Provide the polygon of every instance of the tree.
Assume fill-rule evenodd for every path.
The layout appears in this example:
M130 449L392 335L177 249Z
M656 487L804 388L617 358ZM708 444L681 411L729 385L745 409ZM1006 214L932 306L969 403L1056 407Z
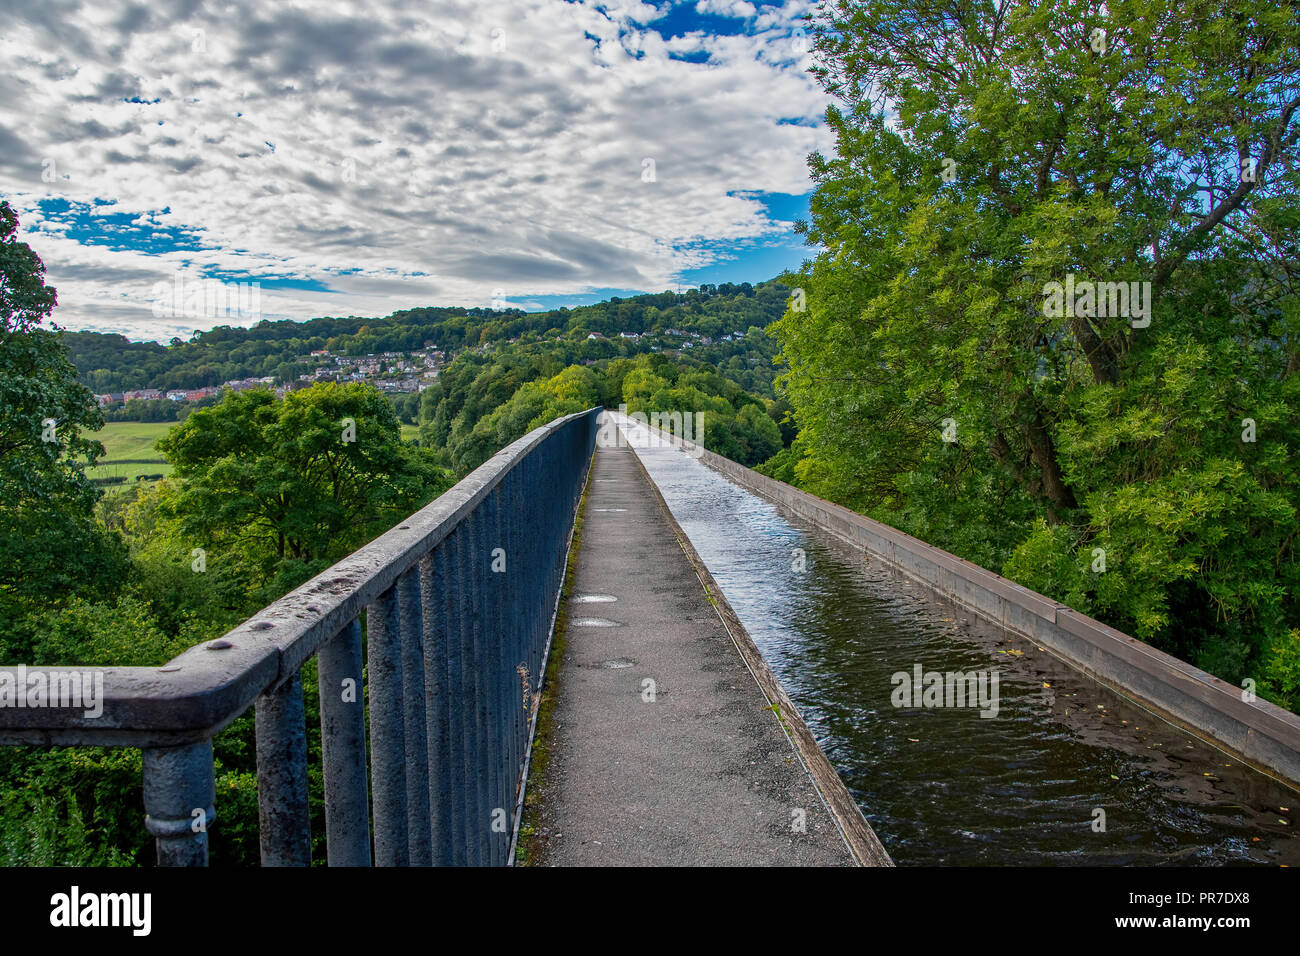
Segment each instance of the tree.
M473 428L458 436L450 447L452 461L458 470L466 472L485 461L499 450L533 429L565 415L588 409L600 403L601 383L595 372L584 366L571 366L551 378L526 383L516 389L510 397L477 421Z
M40 327L57 303L56 289L44 285L44 263L28 245L17 240L18 218L7 202L0 202L0 617L10 620L38 604L45 605L76 593L89 594L109 589L120 576L125 556L121 539L97 526L93 512L98 493L84 472L103 452L102 445L83 436L82 429L98 429L103 422L92 393L79 384L58 333Z
M198 548L241 552L249 562L269 572L288 558L308 562L343 555L405 516L446 487L446 475L426 465L418 450L403 444L391 402L371 385L325 383L290 393L282 400L267 390L228 394L221 404L195 412L160 441L159 448L176 469L159 508L177 521Z
M865 511L1172 650L1234 681L1294 645L1298 479L1300 335L1296 122L1300 99L1300 25L1294 5L1260 0L978 3L956 0L871 0L828 4L818 32L818 77L840 103L827 114L837 138L836 156L809 160L817 187L804 233L827 250L786 283L807 295L774 327L791 370L783 383L802 430L794 473L811 490ZM1066 310L1053 283L1097 293Z

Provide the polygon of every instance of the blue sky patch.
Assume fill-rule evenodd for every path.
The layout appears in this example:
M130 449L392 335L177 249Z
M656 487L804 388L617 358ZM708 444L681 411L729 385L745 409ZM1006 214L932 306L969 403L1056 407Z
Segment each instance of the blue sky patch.
M653 30L666 40L697 32L721 36L734 36L749 32L751 22L745 19L697 13L695 0L675 4L663 16L646 25L648 29Z
M76 203L60 198L46 198L36 201L41 213L47 220L64 225L63 236L83 244L103 246L115 250L129 250L157 254L169 253L177 250L197 251L208 247L200 241L198 231L158 224L156 216L170 214L170 208L166 208L148 218L154 220L145 225L137 222L141 215L133 213L93 213L89 203ZM96 200L96 206L113 206L114 200Z

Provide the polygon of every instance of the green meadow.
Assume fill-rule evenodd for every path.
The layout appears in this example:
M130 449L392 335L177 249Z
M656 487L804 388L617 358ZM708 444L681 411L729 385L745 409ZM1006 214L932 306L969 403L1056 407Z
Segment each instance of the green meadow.
M95 467L88 469L87 474L92 478L121 477L127 479L123 483L107 486L110 490L137 481L138 476L145 475L170 474L171 467L154 445L176 423L164 422L159 423L113 422L105 425L101 430L89 435L104 445L106 453Z
M172 467L155 447L155 443L176 423L166 422L157 423L113 422L105 425L101 430L90 435L104 445L106 453L96 466L86 472L92 478L123 477L125 482L105 486L109 489L120 488L135 481L142 475L170 474ZM418 437L418 429L415 425L401 424L401 436L404 441L411 441Z

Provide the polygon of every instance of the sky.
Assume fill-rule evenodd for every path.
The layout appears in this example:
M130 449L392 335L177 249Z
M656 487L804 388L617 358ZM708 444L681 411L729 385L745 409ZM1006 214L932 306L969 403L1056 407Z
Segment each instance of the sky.
M809 72L808 0L777 4L727 0L572 2L568 0L371 0L365 4L319 0L152 0L148 5L58 0L0 0L0 197L15 206L25 241L42 257L59 299L55 324L162 341L216 326L325 315L381 316L423 304L543 309L704 283L762 281L811 256L792 224L808 212L807 154L834 148L822 118L829 101Z

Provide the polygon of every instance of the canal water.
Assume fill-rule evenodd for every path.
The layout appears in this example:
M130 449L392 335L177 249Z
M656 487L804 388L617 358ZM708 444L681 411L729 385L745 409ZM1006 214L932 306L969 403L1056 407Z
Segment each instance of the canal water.
M944 600L839 540L779 511L672 446L645 447L633 437L638 453L683 528L897 865L1272 865L1300 863L1300 840L1296 836L1300 795L1099 685L1048 652ZM895 673L912 673L918 663L924 671L998 671L999 707L995 717L981 717L977 708L894 706Z

